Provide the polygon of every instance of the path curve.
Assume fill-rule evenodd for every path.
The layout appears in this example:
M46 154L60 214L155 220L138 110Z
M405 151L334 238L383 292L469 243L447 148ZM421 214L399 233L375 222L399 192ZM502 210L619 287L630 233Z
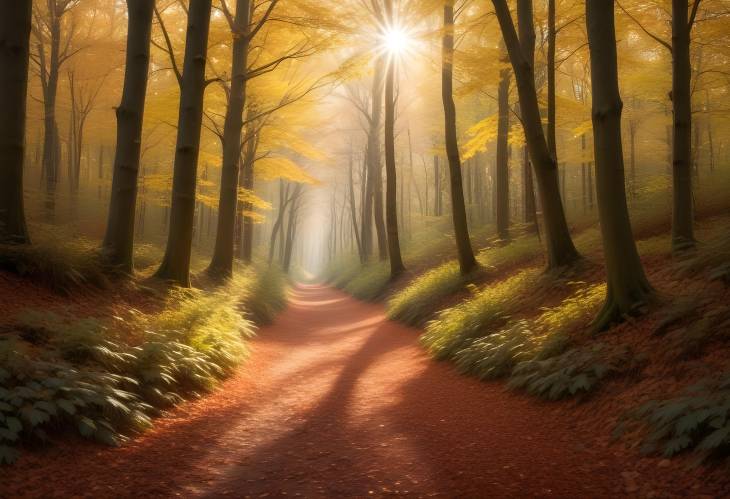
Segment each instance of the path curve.
M386 320L381 305L361 303L333 289L320 286L300 286L293 291L289 307L272 326L264 328L252 343L251 360L212 394L178 408L156 422L155 428L122 448L110 449L84 443L25 454L17 466L0 471L0 497L374 497L389 495L465 497L615 497L624 495L626 462L607 448L591 449L575 433L569 411L563 414L552 405L507 392L499 383L485 383L457 374L449 364L431 361L417 343L417 331Z

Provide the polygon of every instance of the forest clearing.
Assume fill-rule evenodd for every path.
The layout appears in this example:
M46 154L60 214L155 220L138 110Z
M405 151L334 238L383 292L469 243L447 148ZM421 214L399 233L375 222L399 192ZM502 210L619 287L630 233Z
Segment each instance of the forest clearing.
M0 497L406 497L719 498L730 496L730 111L730 0L641 0L568 2L556 0L13 0L0 18L0 414Z

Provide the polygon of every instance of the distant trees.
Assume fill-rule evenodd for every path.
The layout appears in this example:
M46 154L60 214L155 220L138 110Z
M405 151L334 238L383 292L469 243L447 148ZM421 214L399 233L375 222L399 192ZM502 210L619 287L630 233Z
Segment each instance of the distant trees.
M645 306L652 291L644 272L633 237L626 200L623 152L621 136L621 114L623 105L619 91L614 16L614 1L586 2L586 21L591 63L592 99L592 114L598 205L607 277L607 295L603 309L595 320L596 329L604 329L614 321L624 316L638 313L641 307Z
M477 267L469 235L462 182L461 166L456 127L456 109L453 97L454 28L454 0L446 0L444 4L442 51L442 99L444 108L445 124L445 141L449 170L451 192L453 225L461 274L465 274Z
M23 168L25 153L25 139L26 107L30 50L29 46L32 18L32 0L17 0L6 4L0 17L0 87L0 109L4 110L0 123L0 242L21 244L30 242L25 219L23 193Z
M133 272L133 253L135 216L142 141L142 129L150 61L150 45L153 15L155 0L127 0L128 12L128 27L125 74L121 103L116 110L117 122L117 135L113 169L113 175L107 227L102 246L102 253L109 264L128 274Z
M42 173L45 180L46 216L52 218L55 211L56 190L59 179L59 166L61 154L61 146L56 115L56 109L60 68L79 51L71 45L78 25L72 20L66 25L63 20L80 4L80 0L46 0L45 6L36 5L34 12L33 34L37 42L37 51L31 57L38 67L42 86L44 123L44 137L42 159Z
M205 72L206 67L212 0L197 0L189 5L185 52L182 75L177 137L173 176L172 199L170 213L169 234L163 261L156 274L160 278L171 281L182 286L189 286L190 261L196 198L197 170L203 111L203 98L206 85Z

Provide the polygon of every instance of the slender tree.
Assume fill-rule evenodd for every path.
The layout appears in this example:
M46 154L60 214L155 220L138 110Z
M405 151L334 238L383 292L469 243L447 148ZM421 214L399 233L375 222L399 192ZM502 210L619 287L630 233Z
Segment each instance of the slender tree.
M228 99L222 139L223 151L220 194L216 236L212 259L207 272L215 277L226 278L232 274L235 242L235 230L237 206L243 120L243 113L246 103L247 62L251 35L249 31L251 9L250 0L236 0L235 16L230 13L226 1L221 1L222 10L228 20L233 40L231 50L232 54L230 87L227 92Z
M0 97L0 107L3 111L3 116L0 122L0 174L2 178L0 182L0 242L24 244L30 242L25 220L23 194L23 165L25 153L25 135L28 74L30 52L29 48L32 14L32 0L19 0L7 3L0 18Z
M384 129L386 180L386 217L388 252L390 263L390 279L396 279L405 269L401 255L399 238L397 206L397 186L395 148L395 110L396 104L394 92L395 77L398 53L390 53L387 62L385 86L385 124ZM392 0L387 0L385 4L386 16L391 27L393 24L393 11Z
M150 60L150 44L154 4L154 0L127 0L128 12L128 28L125 75L121 104L116 110L117 124L117 138L113 170L113 175L107 227L101 250L109 264L119 268L122 272L131 273L133 269L133 251L135 214L141 153L142 128Z
M518 90L523 126L532 164L535 171L545 224L548 260L548 270L572 264L580 258L570 235L560 194L557 163L549 150L543 129L535 86L534 69L523 52L506 0L492 0L511 62ZM527 21L522 20L524 28L522 32L530 28Z
M189 275L194 219L198 160L203 110L203 98L206 85L205 73L212 0L197 0L190 3L189 9L182 79L177 138L173 175L172 201L170 212L169 234L163 261L156 274L160 278L171 281L182 286L189 286Z
M510 214L509 189L509 147L508 143L510 110L509 106L510 68L503 68L500 72L500 81L498 87L498 128L497 137L495 193L496 205L496 224L499 237L504 240L509 239Z
M621 133L621 114L623 105L619 93L613 1L586 2L586 18L591 64L592 94L592 115L599 215L602 234L607 277L607 292L606 301L594 324L597 329L604 329L614 322L629 314L636 314L645 306L652 291L644 272L633 237L626 200L624 166Z
M449 169L451 191L452 211L453 223L461 274L465 274L473 270L478 265L474 256L469 235L462 183L461 164L457 138L456 123L456 110L453 95L454 26L454 0L446 0L444 4L444 32L442 42L442 96L445 120L445 140Z

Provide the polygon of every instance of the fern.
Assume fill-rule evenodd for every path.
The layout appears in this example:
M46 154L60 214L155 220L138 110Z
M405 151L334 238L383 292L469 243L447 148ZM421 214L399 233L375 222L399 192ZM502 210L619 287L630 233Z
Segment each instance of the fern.
M662 452L667 458L687 450L695 450L701 461L713 456L727 455L730 451L730 372L726 372L713 379L705 380L688 388L680 396L668 399L649 401L636 409L625 414L614 432L614 437L620 437L633 423L645 428L647 432L643 440L642 451L646 453Z

